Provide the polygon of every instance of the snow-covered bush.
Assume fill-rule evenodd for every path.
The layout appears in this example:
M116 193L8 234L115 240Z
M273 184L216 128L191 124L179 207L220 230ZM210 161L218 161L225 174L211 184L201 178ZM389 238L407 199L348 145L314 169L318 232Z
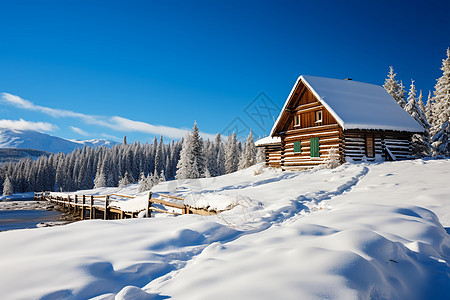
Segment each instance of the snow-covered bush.
M122 188L134 182L134 180L131 175L127 172L126 172L124 176L119 180L119 188Z
M155 184L156 186L157 182L155 180L154 176L151 174L147 174L149 175L145 176L144 173L141 173L139 181L139 192L150 191Z
M338 149L334 148L332 148L329 150L329 154L326 160L325 161L325 167L329 169L333 169L339 166L341 163L339 154Z

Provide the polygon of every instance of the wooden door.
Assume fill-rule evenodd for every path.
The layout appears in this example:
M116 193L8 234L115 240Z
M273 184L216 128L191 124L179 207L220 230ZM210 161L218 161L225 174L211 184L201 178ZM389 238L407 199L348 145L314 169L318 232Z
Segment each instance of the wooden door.
M374 143L374 139L373 135L366 135L366 157L371 158L373 158L375 155Z

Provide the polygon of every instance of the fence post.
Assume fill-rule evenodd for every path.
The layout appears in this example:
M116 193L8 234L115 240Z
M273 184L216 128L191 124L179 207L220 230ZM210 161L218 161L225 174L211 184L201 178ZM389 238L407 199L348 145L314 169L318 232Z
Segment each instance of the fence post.
M78 203L78 199L77 195L75 195L74 204L74 212L75 216L78 210L77 203Z
M84 220L85 218L85 195L82 195L82 202L81 215L81 219Z
M90 198L90 219L93 220L91 219L95 218L95 213L93 205L94 199L93 200L93 195L91 195Z
M150 208L152 203L151 202L152 192L149 192L148 196L147 209L147 218L151 218L151 212Z
M105 205L104 216L104 220L107 220L108 214L108 209L109 195L107 195L105 201Z

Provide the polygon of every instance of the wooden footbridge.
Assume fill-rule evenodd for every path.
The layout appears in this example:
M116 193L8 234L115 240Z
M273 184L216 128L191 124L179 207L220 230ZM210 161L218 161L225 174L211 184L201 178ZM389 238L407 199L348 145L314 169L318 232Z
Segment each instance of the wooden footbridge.
M151 218L151 212L166 213L176 215L189 214L212 215L217 214L218 212L195 208L186 205L183 198L162 194L157 194L161 197L172 200L170 201L152 197L152 192L148 193L147 207L139 210L124 210L116 203L121 202L120 198L136 198L135 196L121 195L117 194L101 195L73 195L65 194L63 196L49 192L40 192L34 194L34 201L48 201L57 205L60 210L69 212L82 220L89 219L102 219L106 220L132 218L136 218L142 211L146 211L146 216ZM172 208L172 210L165 210L152 205L159 204L166 208ZM173 211L174 207L178 211Z

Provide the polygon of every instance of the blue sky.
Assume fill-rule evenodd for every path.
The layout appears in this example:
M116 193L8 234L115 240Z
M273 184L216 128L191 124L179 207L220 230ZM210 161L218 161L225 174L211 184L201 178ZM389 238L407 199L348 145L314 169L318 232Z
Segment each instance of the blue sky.
M164 135L166 141L180 136L196 122L206 138L218 132L225 134L234 129L244 136L251 128L257 136L268 134L273 121L299 75L304 74L335 78L347 78L382 85L391 64L408 88L412 77L417 87L427 93L441 74L439 69L446 50L450 45L450 1L254 1L83 1L79 0L37 1L0 1L0 91L0 125L36 129L57 136L78 139L128 137L128 141L152 141L154 136Z

